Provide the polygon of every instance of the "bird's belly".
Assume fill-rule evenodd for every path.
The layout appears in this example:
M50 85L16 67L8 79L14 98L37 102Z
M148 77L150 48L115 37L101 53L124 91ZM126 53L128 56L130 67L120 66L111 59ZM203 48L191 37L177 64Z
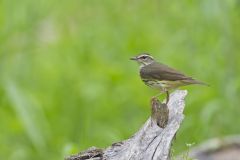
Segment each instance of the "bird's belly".
M159 89L161 91L165 91L167 86L165 85L167 84L161 83L161 81L147 80L143 80L144 83L148 86L155 89Z
M161 92L165 92L172 89L179 87L179 84L174 81L166 81L150 80L143 80L144 83L148 86L152 88L160 90Z

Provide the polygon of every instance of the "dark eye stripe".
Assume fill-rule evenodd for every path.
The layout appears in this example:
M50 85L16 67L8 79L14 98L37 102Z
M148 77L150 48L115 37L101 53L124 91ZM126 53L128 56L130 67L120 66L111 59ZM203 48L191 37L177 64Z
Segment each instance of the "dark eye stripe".
M148 56L143 56L140 58L146 59L147 57Z

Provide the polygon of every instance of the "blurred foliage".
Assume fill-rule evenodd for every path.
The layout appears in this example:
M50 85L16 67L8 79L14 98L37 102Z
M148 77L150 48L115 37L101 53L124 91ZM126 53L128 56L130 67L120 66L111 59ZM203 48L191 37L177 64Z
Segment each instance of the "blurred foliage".
M65 156L87 148L93 145L100 147L104 147L118 141L128 138L140 127L150 114L149 99L158 92L151 90L142 83L138 75L138 65L129 61L129 57L145 51L153 54L156 59L210 84L212 87L193 86L185 87L189 92L186 101L185 119L181 128L177 135L174 147L177 153L186 149L185 143L198 143L210 137L219 137L231 134L239 134L240 110L239 106L240 102L240 29L240 0L219 1L215 0L203 0L199 1L187 0L180 1L174 0L170 2L166 0L124 0L120 1L108 0L72 0L68 1L46 0L33 1L29 0L16 1L0 0L0 7L0 139L0 159L19 160L36 159L43 159L60 160Z

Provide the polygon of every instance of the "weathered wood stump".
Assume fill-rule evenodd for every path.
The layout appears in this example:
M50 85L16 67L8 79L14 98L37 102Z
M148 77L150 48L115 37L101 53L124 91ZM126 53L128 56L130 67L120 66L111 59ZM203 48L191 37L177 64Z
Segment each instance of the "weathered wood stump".
M155 98L151 100L152 112L152 116L148 119L140 130L128 139L120 142L115 143L105 149L100 149L92 147L87 150L74 155L69 156L64 159L69 160L129 160L166 160L170 159L170 153L171 145L176 133L179 128L182 121L184 117L183 112L185 104L184 99L188 92L184 90L178 90L170 95L170 99L167 105L161 103Z

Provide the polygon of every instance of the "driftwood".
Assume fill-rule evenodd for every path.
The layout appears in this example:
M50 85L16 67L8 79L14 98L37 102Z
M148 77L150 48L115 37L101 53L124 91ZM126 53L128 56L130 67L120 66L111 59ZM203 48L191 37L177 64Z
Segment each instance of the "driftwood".
M184 99L187 94L187 91L178 90L170 95L170 99L168 105L160 103L156 98L152 99L151 103L152 109L152 116L148 119L140 130L127 140L120 142L115 143L105 149L100 149L92 147L87 150L74 155L69 156L64 159L67 160L127 160L166 160L170 159L170 153L171 145L176 133L179 128L182 121L184 117L183 112L185 104Z

